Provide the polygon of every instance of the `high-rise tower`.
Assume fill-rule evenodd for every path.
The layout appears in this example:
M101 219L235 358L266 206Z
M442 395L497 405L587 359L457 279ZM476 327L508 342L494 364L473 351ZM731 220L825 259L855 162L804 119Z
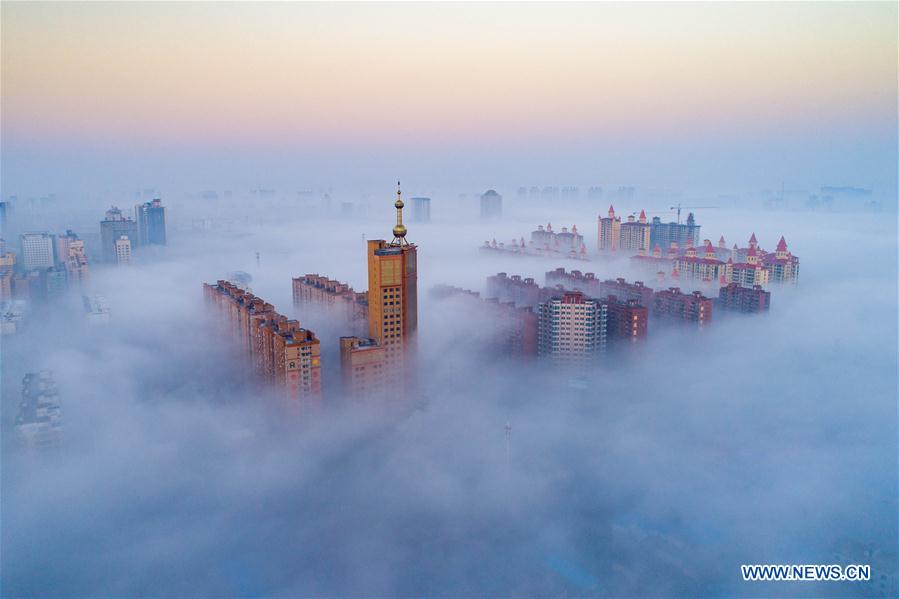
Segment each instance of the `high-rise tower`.
M397 185L396 214L396 224L393 229L393 239L389 244L384 240L368 240L368 266L369 336L385 348L388 362L394 362L402 370L403 354L410 349L417 326L417 247L406 240L407 229L403 224L403 204L399 181Z
M116 243L123 235L127 236L130 241L132 249L136 248L140 242L137 223L132 219L124 217L120 209L114 206L106 212L104 220L100 222L102 251L104 261L111 263L118 263L118 256L116 247Z
M614 207L610 205L607 218L598 218L598 249L601 251L614 251L618 250L621 242L621 219L615 215Z
M138 227L140 242L143 245L166 245L166 239L165 212L165 207L161 205L161 200L157 198L149 202L135 206L135 216Z
M480 212L482 220L496 220L502 218L502 196L492 189L491 189L480 196Z
M417 321L417 247L406 240L407 230L403 223L403 203L399 182L397 182L396 217L392 241L372 240L367 241L368 277L368 338L341 337L341 361L345 392L353 399L368 399L388 397L395 399L402 398L413 371L412 358Z

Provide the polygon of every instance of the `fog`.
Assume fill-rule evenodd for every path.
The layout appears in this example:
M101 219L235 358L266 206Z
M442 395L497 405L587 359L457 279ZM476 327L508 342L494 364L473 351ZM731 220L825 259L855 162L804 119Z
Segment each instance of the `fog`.
M409 240L419 245L419 388L395 410L355 404L337 392L339 321L292 306L290 278L316 272L366 290L365 239L389 237L393 223L392 188L387 184L347 218L328 218L284 195L268 200L236 194L232 201L203 202L185 193L163 196L169 211L169 245L154 252L137 250L133 266L117 268L92 262L90 291L107 297L112 319L106 326L87 326L75 291L52 307L34 306L21 333L3 338L2 589L3 596L541 596L875 596L896 583L897 443L896 404L896 213L766 211L749 204L696 212L703 237L743 246L752 232L770 250L782 233L801 260L802 277L796 287L771 285L772 307L767 315L716 317L708 328L657 327L652 317L646 344L592 367L584 389L542 361L523 363L485 350L484 316L428 296L434 284L452 284L484 293L485 277L501 271L542 280L545 272L561 266L658 285L620 261L575 262L479 255L483 240L527 237L537 224L577 225L593 252L596 218L609 202L560 205L519 201L509 189L502 222L478 223L470 190L435 197L432 223L407 222ZM252 274L251 290L321 337L325 410L307 419L287 414L270 393L247 382L237 355L217 337L204 305L201 286L239 270ZM13 427L23 375L45 369L55 372L65 432L59 451L33 452L17 447ZM738 568L743 563L871 563L872 583L743 583ZM58 220L98 221L105 198L95 197L29 215L29 226ZM647 215L668 217L667 202L660 199ZM615 206L624 214L645 207L634 199Z

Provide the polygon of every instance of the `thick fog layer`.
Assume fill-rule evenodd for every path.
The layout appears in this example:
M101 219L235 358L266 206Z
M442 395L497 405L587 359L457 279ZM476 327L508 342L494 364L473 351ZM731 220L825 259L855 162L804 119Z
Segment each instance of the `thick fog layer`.
M339 369L336 346L341 324L291 305L291 277L317 272L366 289L365 239L388 237L393 221L391 190L386 184L382 199L372 197L367 218L317 219L286 201L170 202L170 245L153 252L136 252L132 267L94 266L90 292L106 295L112 314L107 326L87 326L77 293L30 317L24 332L3 339L3 596L780 596L854 596L878 593L876 583L743 583L740 563L870 563L876 580L896 572L896 229L893 215L717 209L698 213L703 236L743 245L753 231L769 250L783 233L803 266L798 287L773 286L770 314L715 319L703 330L652 327L646 344L594 368L585 386L541 363L520 363L484 350L484 318L451 301L436 303L426 292L441 282L484 292L485 276L501 271L537 278L558 266L596 272L598 277L640 278L625 261L586 263L478 255L483 240L510 241L551 220L556 227L577 224L594 252L596 218L608 205L517 205L510 190L502 223L478 224L471 199L435 198L432 224L408 223L408 239L419 245L419 389L402 413L354 405L334 391ZM321 336L326 410L316 418L296 419L247 381L235 352L215 337L200 286L235 271L249 272L252 291ZM65 435L60 451L34 453L18 449L11 434L23 374L52 369L60 391ZM616 207L623 213L641 209L636 200Z

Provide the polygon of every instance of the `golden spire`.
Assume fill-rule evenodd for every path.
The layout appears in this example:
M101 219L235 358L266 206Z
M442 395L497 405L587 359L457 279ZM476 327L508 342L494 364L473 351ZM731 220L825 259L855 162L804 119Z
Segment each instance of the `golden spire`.
M407 231L402 222L402 210L404 206L401 196L400 182L398 180L397 185L397 192L396 190L397 199L395 203L396 213L396 225L393 229L394 238L392 244L395 245L401 245L409 243L404 239Z

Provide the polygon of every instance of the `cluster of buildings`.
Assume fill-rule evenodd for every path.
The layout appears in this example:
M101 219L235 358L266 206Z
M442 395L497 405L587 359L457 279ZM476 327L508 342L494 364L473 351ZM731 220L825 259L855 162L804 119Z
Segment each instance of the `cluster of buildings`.
M487 295L507 305L507 309L529 309L536 312L537 354L568 363L578 363L595 358L611 347L631 344L646 339L650 315L654 320L686 323L700 328L709 323L715 309L748 313L762 313L770 308L770 293L758 285L747 287L732 282L722 286L717 298L706 297L700 290L687 293L676 287L655 291L640 281L629 283L624 278L600 280L592 274L558 268L546 273L546 286L540 286L534 279L500 273L487 278Z
M25 233L20 236L21 250L19 255L7 249L5 242L0 238L0 302L17 299L28 302L35 301L50 301L63 294L70 284L81 285L87 282L89 275L89 267L84 244L71 230L62 235L55 235L45 232L37 232Z
M659 291L655 292L641 281L630 283L623 278L600 280L592 273L585 273L575 270L568 272L563 268L558 268L553 271L547 272L545 276L546 284L560 288L583 291L585 294L600 297L612 296L629 301L635 301L641 305L653 308L658 312L673 314L679 318L685 314L679 311L663 310L656 302ZM767 311L770 307L770 292L765 290L759 285L747 287L732 282L720 287L717 300L714 304L720 309L748 313L757 313ZM692 292L691 297L704 297L701 292ZM706 321L711 317L711 309L708 310ZM678 288L667 288L666 293L671 291ZM679 294L667 293L671 297ZM688 295L680 292L680 296Z
M673 222L663 223L659 217L655 217L649 223L644 210L640 210L639 217L632 213L623 222L621 217L616 215L614 207L610 205L607 216L598 218L597 238L599 251L614 251L647 252L653 247L669 248L672 244L683 247L688 243L695 244L698 239L700 226L696 225L694 215L690 212L685 223Z
M9 248L4 237L0 235L0 333L5 336L18 333L25 324L27 316L35 304L54 303L73 289L85 294L90 286L91 264L85 242L72 229L59 234L42 231L29 231L18 235L19 246L16 252ZM141 243L145 245L166 244L165 210L159 199L135 206L136 220L124 217L118 208L110 208L101 224L101 254L106 261L117 264L130 264L132 256L132 248ZM108 307L100 308L97 301L86 296L85 307L89 322L104 322L108 320ZM6 203L2 202L3 220L0 234L6 235Z
M115 206L106 211L105 218L100 223L100 230L102 257L105 262L120 265L127 265L131 263L133 250L139 246L166 245L166 231L165 208L158 198L148 202L136 205L134 209L135 219L125 216L119 208Z
M278 313L272 305L231 282L221 280L214 284L204 284L204 296L211 313L218 325L220 336L239 356L246 372L263 386L274 389L292 407L304 412L317 409L321 403L321 371L320 342L312 331L302 328L297 320L292 320Z
M404 204L398 183L395 203L396 217L392 240L368 240L367 245L368 287L367 292L357 292L348 285L316 274L293 278L293 301L299 312L325 312L339 319L349 334L339 338L342 389L347 396L356 399L390 398L399 399L405 397L414 359L417 324L417 248L406 239L407 230L403 223ZM284 392L289 399L302 406L319 406L322 394L320 341L313 332L277 313L272 306L234 283L222 280L213 285L204 283L204 292L208 301L215 306L219 322L224 324L228 342L237 346L259 380Z
M84 289L89 280L90 268L85 242L71 229L62 234L55 234L45 231L24 232L19 237L20 246L18 254L8 249L4 240L0 238L0 303L16 300L31 302L51 301L65 293L71 287ZM105 262L123 265L131 264L133 249L140 245L162 245L166 244L165 209L158 198L135 207L136 220L124 216L116 206L107 211L104 220L100 222L101 254Z
M736 245L728 249L722 235L716 247L706 238L699 247L700 226L696 224L693 212L689 213L685 223L675 222L663 223L658 216L649 221L642 209L637 217L632 214L623 221L615 212L614 206L610 206L606 217L599 217L597 232L598 248L601 253L622 251L632 253L632 264L657 274L661 280L668 272L672 278L724 285L732 283L752 288L757 285L766 286L769 282L784 283L796 283L799 272L799 258L789 251L783 236L773 252L766 252L760 247L753 232L747 247L741 248Z
M508 245L502 242L498 243L495 239L491 241L485 241L480 251L487 254L496 253L523 256L533 256L558 259L562 258L589 261L583 235L578 230L576 225L572 225L571 229L563 227L558 231L553 230L552 224L548 223L545 227L540 224L530 235L530 241L526 242L523 236L518 240L512 240Z
M62 434L61 411L58 402L58 393L52 373L48 371L42 371L38 373L27 373L23 379L20 403L15 425L17 439L22 446L31 449L45 449L60 446Z
M660 247L656 246L651 255L638 254L631 258L631 263L647 272L654 271L662 279L668 270L672 279L683 279L697 282L724 285L732 283L751 288L757 285L765 286L771 283L797 283L799 274L799 258L789 251L785 238L781 237L773 252L762 250L753 232L746 247L741 248L736 245L729 249L722 235L715 247L710 240L704 240L701 252L690 241L683 249L673 244L663 256Z
M486 349L508 357L544 357L561 364L587 363L614 348L632 346L647 338L650 318L702 327L710 322L715 309L752 313L765 312L770 306L770 295L759 282L745 274L735 280L734 257L761 267L772 260L753 243L745 252L735 249L726 270L713 270L708 261L721 259L713 247L699 258L693 241L700 229L690 214L686 224L648 221L644 211L621 222L610 207L608 219L601 219L600 242L610 250L633 250L643 257L654 238L668 240L669 258L686 277L721 282L717 299L698 291L686 292L675 286L656 291L642 283L615 279L598 280L593 273L558 268L546 273L545 287L530 278L502 273L488 277L486 294L441 284L430 291L433 300L460 302L467 314L483 314ZM348 284L317 273L292 278L293 305L298 313L326 315L349 333L339 338L340 384L346 396L359 399L400 398L406 394L414 368L417 322L417 247L406 239L407 231L403 223L404 204L398 184L393 239L367 241L368 290L359 292ZM204 287L207 299L215 304L232 342L242 348L247 363L263 382L274 385L303 405L321 403L321 353L316 335L276 312L272 306L234 282L220 281ZM585 239L575 226L557 231L549 224L532 230L530 242L514 240L510 246L487 242L485 251L577 257L586 255ZM772 256L787 259L784 242ZM676 250L681 242L687 249L682 253ZM486 205L495 201L488 191Z
M660 217L647 218L645 210L624 217L617 215L614 206L610 205L606 216L597 218L597 248L601 256L625 252L630 254L633 265L663 281L668 277L675 281L682 279L702 284L723 286L733 283L750 288L771 283L797 283L799 274L799 258L789 251L785 238L781 238L772 252L761 249L753 232L747 246L728 248L722 235L716 247L707 238L699 245L700 227L691 211L684 222L662 222ZM589 261L585 240L575 226L554 231L550 223L532 232L528 241L523 237L508 242L487 241L479 248L482 254L499 254Z
M487 295L515 307L533 310L537 316L534 326L537 333L537 354L568 362L580 362L605 353L608 347L631 345L646 338L649 304L641 302L640 294L630 290L602 289L602 283L591 273L585 275L578 271L567 273L561 268L547 273L547 286L540 286L531 278L501 273L487 278Z
M623 223L621 217L616 215L614 207L610 205L607 217L598 219L598 247L600 251L644 251L650 247L651 226L647 221L645 212L641 210L638 218L633 215L628 216Z

